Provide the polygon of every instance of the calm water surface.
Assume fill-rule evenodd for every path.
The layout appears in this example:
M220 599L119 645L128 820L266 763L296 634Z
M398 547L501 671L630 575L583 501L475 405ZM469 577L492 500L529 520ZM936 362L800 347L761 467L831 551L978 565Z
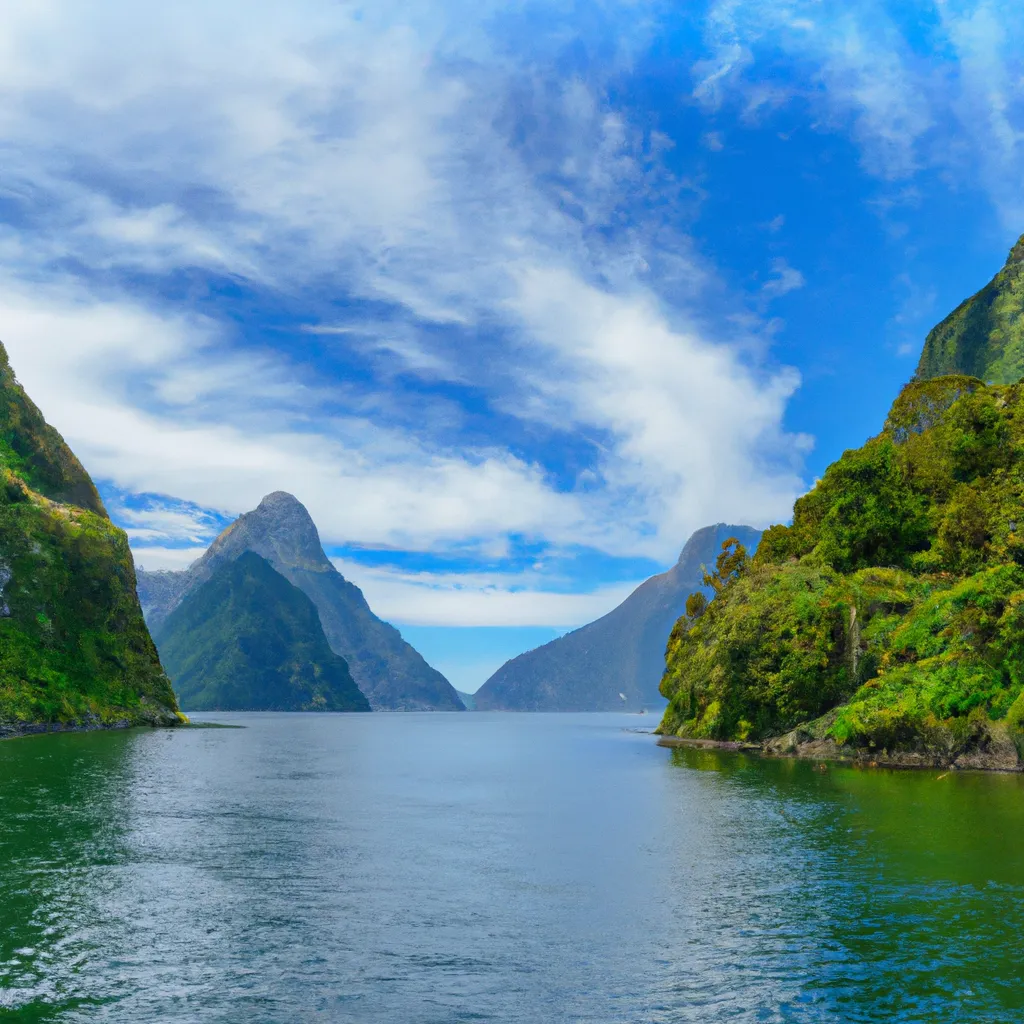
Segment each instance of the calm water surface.
M17 1021L244 1022L332 1021L397 1024L466 1022L964 1021L1023 1021L1024 779L1006 776L860 771L655 747L652 737L626 731L652 721L616 715L250 715L196 716L246 728L53 736L0 744L0 1017Z

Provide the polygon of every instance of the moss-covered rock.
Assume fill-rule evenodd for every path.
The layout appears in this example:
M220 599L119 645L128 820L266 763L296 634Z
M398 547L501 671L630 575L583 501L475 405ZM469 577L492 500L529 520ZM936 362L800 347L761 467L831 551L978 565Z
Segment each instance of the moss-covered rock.
M0 344L0 736L49 727L76 727L178 723L176 701L142 616L136 592L135 569L125 534L111 523L91 479L57 432L49 426L15 379L5 351Z
M1001 768L1024 727L1024 383L998 386L961 374L910 383L896 400L882 433L832 464L814 489L796 503L792 525L768 529L751 563L722 583L716 599L698 615L683 617L670 640L662 692L671 701L660 729L664 734L722 740L762 740L790 733L820 755L822 742L839 750L908 755L933 764L998 754Z

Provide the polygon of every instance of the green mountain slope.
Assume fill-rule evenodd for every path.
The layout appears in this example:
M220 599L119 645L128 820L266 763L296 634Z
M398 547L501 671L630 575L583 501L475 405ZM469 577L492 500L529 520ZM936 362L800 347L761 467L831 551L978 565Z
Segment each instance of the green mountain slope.
M396 628L374 615L360 589L342 576L326 556L310 513L291 494L276 492L266 496L255 510L244 514L219 535L204 555L184 572L139 572L140 597L151 629L158 634L165 619L184 598L212 576L217 568L248 550L257 553L314 602L331 649L345 659L356 682L375 710L465 710L452 685L404 640Z
M174 696L144 622L137 597L134 567L126 536L110 522L92 481L60 436L47 423L15 379L5 349L0 344L0 736L40 727L140 724L176 724L179 720Z
M918 381L948 374L967 374L995 384L1015 383L1024 376L1024 236L1012 248L1005 265L988 285L963 303L928 334L916 375Z
M244 552L236 560L225 562L169 615L156 634L160 652L184 708L191 710L356 711L370 711L369 704L352 679L345 660L331 651L313 602L256 553Z
M964 375L908 384L894 405L882 433L830 466L816 488L796 503L792 526L767 530L752 561L736 551L726 552L714 581L720 593L709 606L681 619L671 636L662 691L671 701L660 728L667 735L758 741L797 729L773 749L876 754L883 751L909 763L951 763L1016 768L1024 705L1024 385L990 386Z

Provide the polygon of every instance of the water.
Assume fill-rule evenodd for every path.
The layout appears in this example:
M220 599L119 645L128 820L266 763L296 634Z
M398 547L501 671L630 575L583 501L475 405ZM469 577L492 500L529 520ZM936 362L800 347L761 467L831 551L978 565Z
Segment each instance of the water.
M69 735L0 742L0 1018L22 1021L237 1022L332 1021L391 1024L489 1022L945 1021L1024 1020L1020 941L1024 925L1024 779L1009 776L863 771L658 748L650 737L625 730L651 721L617 715L280 715L201 715L247 728Z

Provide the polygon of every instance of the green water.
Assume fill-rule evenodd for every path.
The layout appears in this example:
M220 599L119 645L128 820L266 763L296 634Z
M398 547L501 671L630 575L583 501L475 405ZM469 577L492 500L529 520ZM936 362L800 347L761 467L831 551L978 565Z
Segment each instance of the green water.
M1024 924L1024 779L1014 776L868 771L655 747L652 737L625 730L643 720L617 715L267 715L206 716L247 728L52 736L0 744L0 1018L21 1021L427 1022L924 1021L1024 1021L1020 938Z

